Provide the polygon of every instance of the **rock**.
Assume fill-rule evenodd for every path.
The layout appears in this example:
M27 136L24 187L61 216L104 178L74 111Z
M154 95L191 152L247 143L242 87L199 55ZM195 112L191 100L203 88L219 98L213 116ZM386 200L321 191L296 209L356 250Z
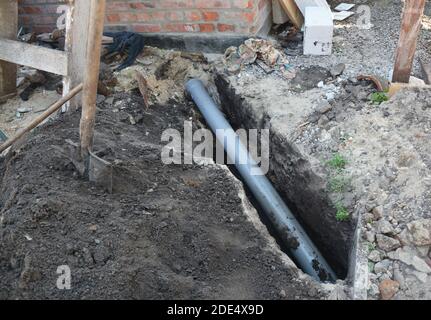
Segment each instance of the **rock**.
M386 271L390 271L390 266L391 268L392 261L385 259L375 264L374 268L374 272L377 274L381 273L385 273Z
M334 100L336 95L335 92L331 91L330 91L326 93L325 96L328 101L332 101Z
M332 110L332 106L328 101L324 100L321 102L320 102L316 109L316 111L322 114L324 114Z
M279 294L281 294L279 295L283 298L286 298L287 294L286 296L286 291L282 289Z
M380 249L387 251L387 252L392 251L400 247L401 245L401 243L397 240L387 236L380 234L379 233L376 237L378 246Z
M375 220L379 220L383 218L383 206L378 206L376 207L372 210L372 211Z
M329 122L330 121L326 115L322 115L319 120L318 123L319 126L321 127L325 127Z
M105 102L106 105L112 106L114 102L114 97L110 97L106 98L104 102Z
M407 227L411 234L413 239L413 243L418 246L427 246L431 245L431 219L421 219L407 224Z
M337 284L334 289L330 294L328 298L328 300L347 300L347 296L345 292L343 287L342 286Z
M346 67L347 66L343 63L339 63L330 69L331 76L334 78L342 74L344 71Z
M368 231L365 233L365 237L367 241L371 243L375 242L376 235L375 234L373 231Z
M381 220L377 222L377 229L379 233L384 234L393 234L394 232L392 225L389 221L382 219Z
M398 264L395 264L394 269L394 273L393 271L394 276L394 280L398 282L399 283L401 288L404 288L405 280L403 273L400 270Z
M98 94L96 100L96 104L100 104L104 102L106 98L105 97L105 96Z
M417 256L414 256L412 260L412 265L415 269L419 271L427 274L431 274L431 267L422 259Z
M394 295L398 292L399 288L399 283L395 281L390 279L387 279L382 281L379 285L379 289L382 301L383 300L388 300L392 299Z
M371 284L369 290L368 289L368 294L373 297L377 296L379 293L379 287L375 284Z
M402 262L406 264L406 265L413 266L416 270L427 274L431 273L431 267L422 259L417 256L415 250L409 247L402 247L404 248L399 248L395 253L393 257L393 258Z
M428 277L426 273L415 271L410 272L420 281L423 283L426 283L427 281L427 277Z
M26 107L21 107L17 109L17 112L22 113L28 113L32 111L32 108Z
M373 250L373 252L372 250L368 256L368 259L373 262L377 262L381 261L381 256L379 251L375 250Z

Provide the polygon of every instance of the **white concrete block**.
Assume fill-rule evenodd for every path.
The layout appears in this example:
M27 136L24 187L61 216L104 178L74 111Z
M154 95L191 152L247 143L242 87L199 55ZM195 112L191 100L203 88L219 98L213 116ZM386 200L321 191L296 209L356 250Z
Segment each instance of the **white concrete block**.
M332 13L324 8L316 7L307 7L305 11L304 38L304 55L331 55L332 51L332 46L334 26Z

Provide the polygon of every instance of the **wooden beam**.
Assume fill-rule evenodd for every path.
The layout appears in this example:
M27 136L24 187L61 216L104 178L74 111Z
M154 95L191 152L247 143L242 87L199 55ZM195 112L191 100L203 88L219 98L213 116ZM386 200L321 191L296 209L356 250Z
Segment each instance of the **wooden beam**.
M8 39L16 39L18 30L18 5L17 1L0 1L0 37ZM12 95L16 93L17 66L15 64L3 61L0 61L0 98Z
M297 28L301 28L304 22L304 18L302 14L294 0L279 0L280 4L288 16L290 20Z
M12 40L4 39L0 39L0 60L4 60L13 63L26 66L56 74L66 76L68 69L68 54L62 51L56 50ZM16 87L16 80L15 85Z
M83 82L86 68L86 61L88 37L88 32L90 17L91 0L69 0L69 9L66 20L66 34L65 49L69 54L69 75L63 79L63 95L66 95L69 91L72 88ZM74 110L78 109L81 103L81 94L79 94L70 101L63 110L69 109Z
M106 0L91 0L90 23L88 34L89 35L87 49L86 70L84 78L84 87L82 97L82 112L80 124L80 142L81 156L83 160L86 160L92 150L94 133L96 106L97 91L99 76L100 60L104 25Z
M408 83L410 78L414 58L416 50L418 36L421 29L422 16L423 16L425 4L425 0L406 0L405 3L403 12L401 28L399 41L396 53L394 72L392 82Z

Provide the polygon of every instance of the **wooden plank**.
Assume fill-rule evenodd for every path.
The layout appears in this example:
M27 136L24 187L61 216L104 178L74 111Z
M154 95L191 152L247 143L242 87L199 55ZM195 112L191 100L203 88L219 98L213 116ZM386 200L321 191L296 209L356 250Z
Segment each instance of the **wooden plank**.
M418 36L421 29L422 16L423 16L425 4L425 0L406 0L405 3L403 12L400 36L397 49L393 77L392 81L400 83L408 83L410 78L414 58L416 50Z
M84 81L84 77L86 65L86 60L88 36L88 32L90 17L91 1L87 0L69 0L69 9L66 20L66 35L65 50L70 54L69 65L69 75L63 79L63 95L67 94L71 88L75 87ZM63 107L63 112L70 108L71 110L75 110L81 105L81 94L79 94Z
M301 12L296 4L294 0L279 0L280 4L288 16L290 20L297 28L301 28L304 22L304 18Z
M106 0L91 0L90 23L88 33L89 35L87 48L86 71L84 77L84 87L82 95L82 112L80 124L80 146L81 156L83 160L86 160L92 150L93 144L96 109L97 90L99 77L100 60L104 25L105 16Z
M13 63L26 66L56 74L63 75L63 76L67 75L68 65L68 56L65 52L17 41L5 39L0 39L0 60L4 60ZM16 79L15 81L15 87L16 85Z
M17 1L0 1L0 37L8 39L16 39L18 30L18 5ZM17 66L15 64L3 61L0 61L0 98L3 97L10 96L16 93Z

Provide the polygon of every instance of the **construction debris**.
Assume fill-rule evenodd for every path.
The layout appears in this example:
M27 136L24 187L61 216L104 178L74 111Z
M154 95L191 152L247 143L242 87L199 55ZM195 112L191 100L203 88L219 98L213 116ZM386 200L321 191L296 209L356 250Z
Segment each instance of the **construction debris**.
M275 70L288 69L288 60L283 52L275 47L273 43L267 40L253 38L246 40L243 44L238 47L231 47L226 50L224 57L224 62L226 69L229 73L237 73L246 66L249 65L256 64L262 68L266 73L270 73Z

